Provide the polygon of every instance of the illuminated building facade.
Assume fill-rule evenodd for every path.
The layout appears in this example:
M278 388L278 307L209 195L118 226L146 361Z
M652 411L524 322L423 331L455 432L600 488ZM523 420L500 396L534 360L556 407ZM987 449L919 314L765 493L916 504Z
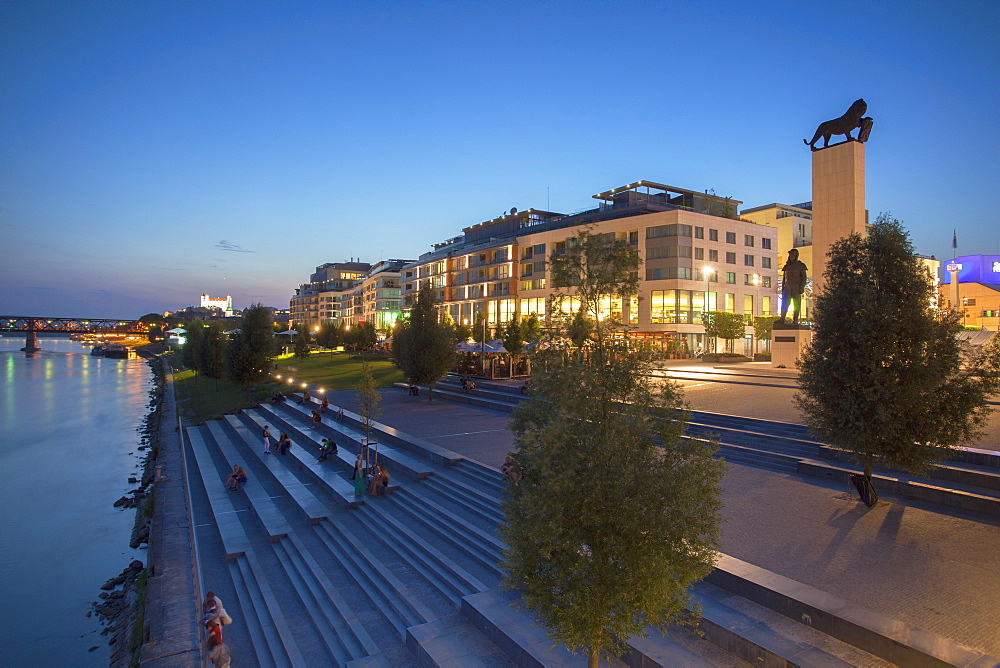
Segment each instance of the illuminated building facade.
M777 310L777 229L737 218L739 201L647 181L642 181L594 195L599 205L570 215L532 209L509 214L462 229L463 234L441 243L402 270L403 299L429 284L455 322L473 324L478 313L492 326L536 313L544 326L552 314L547 313L547 299L553 292L547 270L548 258L566 252L582 229L632 244L642 257L639 298L627 303L610 299L602 306L599 317L616 317L633 327L633 335L659 346L675 342L676 348L691 354L708 349L700 316L703 311L719 310L754 315L775 315ZM752 347L748 337L744 349Z

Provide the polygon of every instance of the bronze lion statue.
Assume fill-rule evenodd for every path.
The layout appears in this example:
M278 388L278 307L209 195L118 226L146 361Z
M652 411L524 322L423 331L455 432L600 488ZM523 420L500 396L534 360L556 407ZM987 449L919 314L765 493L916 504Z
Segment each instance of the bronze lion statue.
M816 144L821 136L824 140L823 148L828 147L832 135L845 135L848 141L855 140L851 135L852 130L862 126L863 117L867 110L867 103L862 99L857 99L844 115L838 118L821 123L811 141L803 140L813 151L817 150Z

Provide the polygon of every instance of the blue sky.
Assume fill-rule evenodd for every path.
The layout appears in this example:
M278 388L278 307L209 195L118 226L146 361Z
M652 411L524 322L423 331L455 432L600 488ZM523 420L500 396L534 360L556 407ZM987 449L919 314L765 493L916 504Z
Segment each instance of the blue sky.
M802 143L821 121L841 115L857 97L865 97L875 124L867 149L867 202L872 217L887 210L904 222L918 252L947 258L956 228L960 254L1000 252L1000 223L994 205L1000 174L996 143L1000 133L1000 2L841 2L680 3L660 2L33 2L0 3L0 170L0 314L124 318L196 304L201 293L232 294L238 308L256 301L285 308L294 288L324 261L417 257L435 243L513 207L572 212L593 205L592 194L641 179L732 196L749 206L810 200L810 152Z

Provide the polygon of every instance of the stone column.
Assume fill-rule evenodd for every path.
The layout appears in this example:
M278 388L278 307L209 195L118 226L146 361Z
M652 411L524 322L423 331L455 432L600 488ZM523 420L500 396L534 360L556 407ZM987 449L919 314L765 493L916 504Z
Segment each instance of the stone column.
M857 141L849 141L812 152L813 259L814 266L808 268L813 280L813 294L822 290L827 254L834 242L855 232L865 236L867 220L865 204L865 144Z

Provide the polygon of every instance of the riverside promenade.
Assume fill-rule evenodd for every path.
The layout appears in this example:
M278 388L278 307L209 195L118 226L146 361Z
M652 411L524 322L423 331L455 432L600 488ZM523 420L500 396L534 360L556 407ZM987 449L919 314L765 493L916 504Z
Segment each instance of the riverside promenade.
M995 603L1000 597L1000 523L915 502L888 499L868 510L846 488L814 479L732 464L724 482L723 553L832 594L857 605L995 656L1000 656L1000 620ZM162 665L199 665L196 571L190 559L190 536L196 533L203 544L217 543L208 524L189 527L183 489L183 465L176 433L165 426L163 444L170 480L159 484L150 558L155 567L149 590L150 643L144 648L143 663ZM410 398L403 389L382 390L384 412L380 422L495 469L512 446L507 413L439 400L428 404L425 394ZM686 396L696 405L698 393L719 399L713 388L722 382L690 381ZM207 581L221 582L227 573L223 562L201 565ZM330 393L331 403L353 409L354 391ZM287 619L293 631L310 623L293 615ZM321 524L341 525L347 518L342 513ZM231 638L240 657L240 635L233 626ZM275 565L267 569L272 578L283 566ZM249 537L266 545L267 535ZM736 382L729 385L744 390L747 386ZM204 500L194 499L195 506L204 506Z

